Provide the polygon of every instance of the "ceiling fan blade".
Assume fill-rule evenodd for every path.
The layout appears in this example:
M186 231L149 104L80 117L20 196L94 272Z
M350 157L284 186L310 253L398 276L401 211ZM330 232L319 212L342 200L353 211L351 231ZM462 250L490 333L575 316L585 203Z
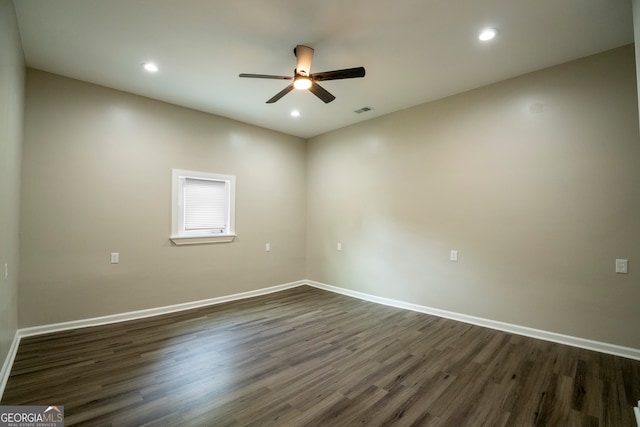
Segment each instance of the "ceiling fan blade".
M311 92L323 101L323 102L328 103L334 100L336 98L333 95L319 85L317 83L313 82L311 87L308 90Z
M330 71L315 73L311 74L311 78L315 81L322 81L331 80L346 79L364 77L365 75L365 67L357 67L353 68L338 70Z
M294 88L293 83L289 85L284 89L268 100L266 103L274 103L288 93Z
M255 74L251 74L243 73L238 75L240 76L238 77L258 78L269 79L288 80L292 80L294 78L290 76L279 76L271 75Z

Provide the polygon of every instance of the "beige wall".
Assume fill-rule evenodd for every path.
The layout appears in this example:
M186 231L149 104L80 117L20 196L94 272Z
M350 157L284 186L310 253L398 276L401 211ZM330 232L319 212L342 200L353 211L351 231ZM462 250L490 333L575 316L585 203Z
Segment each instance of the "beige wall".
M99 316L210 298L291 282L305 277L305 141L234 121L38 71L28 69L27 76L21 231L21 276L19 294L19 326L24 327ZM171 228L171 168L236 175L236 229L238 236L233 243L176 247L168 239ZM110 265L110 252L120 252L120 264ZM271 243L271 253L263 251L266 242Z
M307 278L332 285L445 310L636 348L640 348L640 150L633 46L628 46L375 119L314 138L308 144L307 193ZM614 274L615 258L629 258L630 275ZM459 250L459 263L449 262L449 250ZM336 242L343 242L343 251L336 251Z
M5 359L17 328L17 297L19 254L19 206L23 109L24 89L24 63L20 39L12 1L8 0L0 0L0 368ZM4 267L6 263L8 267L8 275L5 280Z
M636 57L636 75L640 77L640 0L633 0L632 5L634 28L635 53ZM638 98L640 101L640 84L637 84Z

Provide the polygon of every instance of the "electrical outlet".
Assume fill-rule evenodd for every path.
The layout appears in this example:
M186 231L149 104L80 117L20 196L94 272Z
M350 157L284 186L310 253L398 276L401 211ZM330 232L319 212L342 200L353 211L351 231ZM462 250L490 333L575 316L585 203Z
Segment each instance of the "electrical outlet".
M337 243L337 251L341 251L342 249L342 243Z
M265 246L265 251L267 251L267 252L271 251L271 247L270 243L266 243Z
M628 274L628 260L624 259L616 259L616 273L623 274Z
M111 264L118 264L119 262L119 253L115 252L116 253L111 253L111 255L110 260Z
M450 255L450 261L455 262L459 261L458 260L458 251L456 250L451 250Z

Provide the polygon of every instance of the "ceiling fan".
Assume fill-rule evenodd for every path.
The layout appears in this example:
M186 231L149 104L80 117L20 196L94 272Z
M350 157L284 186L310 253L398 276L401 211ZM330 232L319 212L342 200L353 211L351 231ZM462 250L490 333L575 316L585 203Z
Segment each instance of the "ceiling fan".
M335 97L316 82L322 81L365 77L365 71L364 67L360 67L330 71L320 72L311 74L310 71L314 50L307 46L301 45L297 45L294 51L297 61L293 76L281 76L257 74L240 74L239 77L258 78L270 79L293 80L293 82L284 89L265 102L268 103L274 103L295 88L309 91L326 103L333 101Z

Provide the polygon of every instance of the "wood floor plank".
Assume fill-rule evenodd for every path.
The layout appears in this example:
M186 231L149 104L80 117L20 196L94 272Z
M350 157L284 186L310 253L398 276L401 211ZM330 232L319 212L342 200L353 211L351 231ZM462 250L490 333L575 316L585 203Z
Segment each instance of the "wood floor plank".
M632 408L640 398L640 362L497 331L437 317L367 302L309 287L299 287L278 293L132 321L24 338L21 342L1 403L5 405L64 405L67 426L358 426L591 426L632 427L635 423Z

